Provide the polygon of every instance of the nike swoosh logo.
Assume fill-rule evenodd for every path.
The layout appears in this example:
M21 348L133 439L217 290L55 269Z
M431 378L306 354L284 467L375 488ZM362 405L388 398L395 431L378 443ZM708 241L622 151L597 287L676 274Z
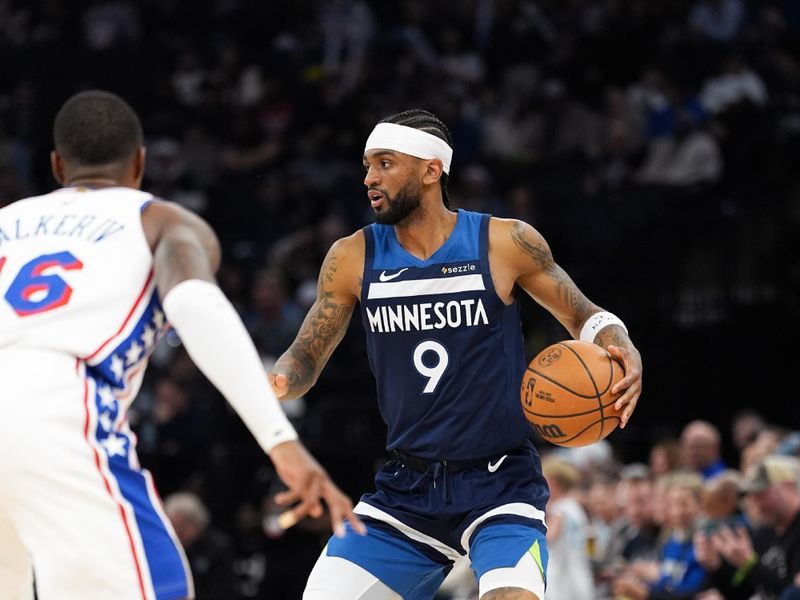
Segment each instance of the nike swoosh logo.
M507 457L509 455L503 455L502 457L497 460L494 464L490 461L487 468L488 468L489 472L493 473L497 471Z
M399 271L388 276L384 270L379 276L379 280L382 282L386 282L394 279L400 275L409 268L404 268Z

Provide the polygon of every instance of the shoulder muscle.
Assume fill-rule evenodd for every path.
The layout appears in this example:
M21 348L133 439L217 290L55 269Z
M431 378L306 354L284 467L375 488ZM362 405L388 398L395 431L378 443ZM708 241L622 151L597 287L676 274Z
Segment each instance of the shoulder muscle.
M154 267L159 291L162 297L175 285L183 280L195 278L212 281L220 261L220 249L218 240L212 229L201 217L174 203L161 201L156 201L147 206L142 214L142 224L145 234L154 256Z

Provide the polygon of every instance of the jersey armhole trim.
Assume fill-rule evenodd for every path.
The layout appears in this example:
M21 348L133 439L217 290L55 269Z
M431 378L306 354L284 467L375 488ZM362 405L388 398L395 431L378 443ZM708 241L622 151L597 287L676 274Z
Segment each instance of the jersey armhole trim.
M367 225L362 229L365 239L365 249L364 262L362 274L362 285L361 287L359 301L363 307L367 298L368 288L369 284L368 271L371 270L374 258L374 234L372 225Z

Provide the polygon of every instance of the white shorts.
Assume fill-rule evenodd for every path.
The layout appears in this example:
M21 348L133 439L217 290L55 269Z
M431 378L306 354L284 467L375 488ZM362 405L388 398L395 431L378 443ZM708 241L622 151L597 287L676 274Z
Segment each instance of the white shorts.
M0 349L0 490L0 560L7 567L0 570L0 590L14 590L23 599L33 566L39 600L78 598L82 600L175 600L193 597L192 583L185 557L162 508L149 474L139 468L134 448L134 440L116 400L105 385L96 383L76 360L60 354Z

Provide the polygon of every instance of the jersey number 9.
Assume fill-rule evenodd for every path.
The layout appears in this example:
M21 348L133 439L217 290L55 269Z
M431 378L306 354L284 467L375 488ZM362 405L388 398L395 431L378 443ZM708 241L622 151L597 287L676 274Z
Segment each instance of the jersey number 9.
M433 393L449 363L449 356L447 350L441 343L431 340L427 340L418 344L415 349L413 355L414 366L420 374L428 378L428 382L424 388L423 393ZM425 352L431 352L436 354L437 358L435 363L429 366L424 363L422 359Z

